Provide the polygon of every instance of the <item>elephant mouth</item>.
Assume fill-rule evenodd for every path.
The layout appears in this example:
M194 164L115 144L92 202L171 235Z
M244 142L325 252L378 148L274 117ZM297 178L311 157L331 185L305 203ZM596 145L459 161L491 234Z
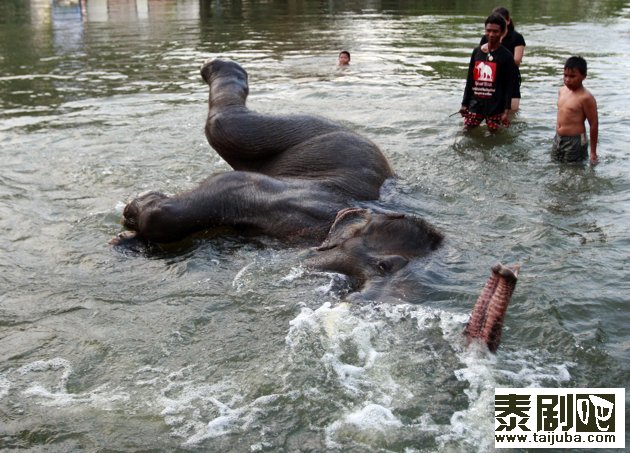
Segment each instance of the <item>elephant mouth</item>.
M331 250L337 247L339 245L337 244L323 244L319 246L311 249L311 251L322 252Z

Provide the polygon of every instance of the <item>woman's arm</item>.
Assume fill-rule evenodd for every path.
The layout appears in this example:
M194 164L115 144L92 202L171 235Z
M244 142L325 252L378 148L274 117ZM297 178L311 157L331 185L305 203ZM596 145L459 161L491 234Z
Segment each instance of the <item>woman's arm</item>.
M520 46L516 46L514 50L514 61L517 66L521 64L524 53L524 49L525 47L526 46L522 45Z

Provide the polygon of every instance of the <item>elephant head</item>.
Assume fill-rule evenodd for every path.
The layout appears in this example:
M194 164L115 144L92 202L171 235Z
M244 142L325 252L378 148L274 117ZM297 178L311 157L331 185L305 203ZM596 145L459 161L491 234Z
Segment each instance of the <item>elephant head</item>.
M349 276L361 287L369 280L390 275L405 267L412 258L423 256L439 247L444 236L426 221L403 213L377 212L361 208L347 208L339 211L326 239L320 246L312 249L306 260L307 266L317 269L341 273Z

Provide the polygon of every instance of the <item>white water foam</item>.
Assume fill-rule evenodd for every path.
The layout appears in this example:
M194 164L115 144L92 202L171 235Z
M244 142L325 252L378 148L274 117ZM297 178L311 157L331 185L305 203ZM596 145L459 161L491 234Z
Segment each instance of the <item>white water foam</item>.
M11 383L5 375L1 374L0 375L0 399L1 399L8 394L11 387Z
M70 362L61 358L55 358L48 360L41 360L30 363L23 366L16 371L20 374L24 375L32 373L36 373L50 371L62 371L61 377L59 383L59 389L65 389L68 378L72 372L72 368Z
M236 289L238 293L238 291L242 290L242 289L245 284L242 280L247 271L254 266L255 262L251 262L238 271L234 278L232 282L232 287Z
M287 275L281 278L280 282L292 282L297 279L301 278L305 273L305 269L301 266L292 268L291 269Z
M340 295L346 292L349 286L349 280L346 275L332 272L319 272L319 271L314 274L325 276L329 278L328 284L316 286L314 290L316 293L330 297L336 300L340 300Z
M316 404L323 399L339 397L339 416L322 427L327 448L343 448L350 445L380 446L385 449L399 438L425 433L436 441L440 450L460 450L491 451L493 447L493 420L494 388L498 386L536 386L566 383L570 378L570 363L560 363L538 351L501 351L494 356L478 344L464 350L461 340L461 330L467 317L427 307L410 305L370 304L362 306L327 302L316 309L304 307L290 323L286 338L287 360L288 373L292 373L294 366L322 368L327 379L323 388L293 389L281 394L285 397L293 391ZM0 399L15 389L32 402L45 406L87 406L103 410L124 410L130 406L148 408L157 407L157 412L169 427L172 436L181 440L183 446L195 446L207 440L230 434L245 433L278 404L279 394L264 395L251 401L243 401L238 379L212 383L202 382L195 364L172 372L162 367L143 367L137 370L128 388L123 391L105 384L87 392L75 393L68 392L68 381L73 371L71 362L61 357L29 363L0 377ZM427 413L404 419L399 411L413 395L411 387L392 371L397 360L394 356L400 345L388 346L380 340L385 336L396 340L395 329L411 319L417 336L439 327L462 367L452 371L457 379L468 384L465 393L469 403L465 409L453 413L449 423L436 424ZM431 350L419 351L418 362L439 360ZM264 443L252 445L252 449L266 448ZM306 363L298 361L308 354Z
M68 393L67 386L69 377L73 371L71 364L68 360L61 358L51 358L53 359L35 361L21 367L15 371L22 379L26 379L26 386L21 392L24 396L32 398L37 402L45 406L62 406L85 405L104 410L111 410L115 408L115 402L129 401L129 393L121 392L117 389L109 390L109 384L104 384L88 392L80 393Z
M371 338L378 324L362 320L351 314L351 305L347 303L340 303L334 306L329 301L315 310L303 306L299 315L290 322L290 327L286 339L287 345L291 348L295 348L302 342L318 341L323 343L327 350L320 360L332 369L346 388L354 391L356 386L356 380L361 378L365 371L373 366L378 354L372 345ZM347 363L340 359L344 352L344 346L347 342L353 345L354 364Z
M327 448L344 448L349 440L353 445L380 446L386 448L400 438L420 432L435 438L441 450L471 448L477 451L492 451L494 388L498 386L539 386L552 381L562 385L570 379L570 363L554 363L554 359L536 351L501 352L493 356L477 344L465 350L461 346L460 333L467 316L409 304L392 305L388 304L359 306L346 303L332 304L328 302L314 310L306 307L290 322L286 340L288 359L306 353L312 356L310 363L323 368L335 388L331 391L315 388L294 390L300 397L315 401L340 395L340 415L323 427ZM158 413L170 428L172 437L180 438L183 446L195 446L206 440L230 434L244 433L278 404L279 394L264 395L251 401L244 401L237 380L212 383L201 382L195 364L172 372L162 367L145 366L136 371L131 387L123 391L109 388L108 383L84 393L68 393L68 381L73 371L72 362L59 357L29 363L0 377L0 397L4 397L14 388L31 401L44 406L87 406L103 410L124 409L130 406L158 407ZM376 341L402 322L412 320L418 335L439 325L446 342L454 346L454 352L463 366L453 371L457 379L470 385L465 392L470 404L463 410L453 413L449 424L436 424L428 413L409 419L401 418L398 411L412 395L410 388L392 373L392 350ZM266 448L264 444L253 444L251 449ZM418 361L426 360L423 351ZM429 360L436 359L427 351Z
M326 428L326 444L328 448L337 449L343 447L334 440L337 436L352 437L360 440L367 445L383 443L385 438L391 437L392 432L399 428L403 427L403 423L394 415L390 409L381 405L372 403L368 403L357 411L348 413L339 420L336 421Z
M570 380L569 367L573 365L569 362L561 363L553 363L553 358L542 352L522 351L500 351L495 355L490 353L484 345L475 342L457 355L465 367L454 371L457 380L469 382L469 387L465 392L469 400L469 408L454 413L451 418L451 430L437 438L441 449L456 446L474 449L481 452L494 451L494 390L498 387L538 387L543 383L561 385ZM506 368L519 368L517 372Z
M353 402L349 404L346 411L342 411L339 418L325 428L326 446L332 449L343 448L343 440L351 439L355 445L387 445L395 441L401 430L420 429L435 431L435 425L426 417L410 426L406 426L393 412L393 407L412 397L411 393L391 375L391 358L383 357L390 352L381 353L375 349L374 340L388 329L387 323L396 323L413 313L417 315L419 325L423 324L424 320L435 316L434 312L418 307L386 304L378 306L378 311L372 306L360 307L346 303L340 303L334 306L328 302L314 310L304 306L296 318L291 321L286 343L296 356L302 357L313 351L320 356L312 358L329 371L327 375L336 379L337 389L343 391L349 400L362 403L358 410Z
M232 380L212 384L196 382L193 367L190 366L169 374L166 378L160 377L156 386L164 385L156 402L163 408L160 413L166 423L170 428L172 437L182 438L182 446L194 446L206 440L226 435L245 431L269 406L273 407L279 395L275 394L264 395L249 402L245 402L238 387L238 383Z
M494 450L494 388L509 386L537 386L550 381L559 384L570 380L569 363L558 363L553 358L536 352L522 351L501 351L496 355L489 353L484 345L474 344L464 348L461 333L469 316L424 306L405 304L377 304L358 306L342 303L335 305L328 302L316 309L306 307L291 321L286 343L295 356L303 358L305 354L320 354L314 358L329 371L350 401L338 418L325 428L327 448L343 448L347 442L356 446L381 446L385 448L398 437L423 433L435 439L440 450L458 450L490 451ZM453 413L448 424L436 424L428 413L404 422L396 416L396 408L405 407L404 397L413 398L412 388L392 375L392 364L396 364L395 349L379 351L373 346L378 335L387 335L398 324L413 319L417 335L432 334L438 327L444 341L449 345L455 362L463 366L452 371L456 379L469 385L464 391L469 406ZM442 360L430 346L417 357L418 362ZM348 362L348 344L353 350L352 359ZM357 408L358 401L363 403Z

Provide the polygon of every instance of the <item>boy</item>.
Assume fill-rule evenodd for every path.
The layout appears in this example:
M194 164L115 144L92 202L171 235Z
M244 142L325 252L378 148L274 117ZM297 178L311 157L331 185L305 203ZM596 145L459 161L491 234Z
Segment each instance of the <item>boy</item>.
M468 129L479 126L484 119L489 130L493 132L498 130L501 124L508 125L508 113L511 106L512 90L515 74L515 65L513 55L506 48L501 45L501 37L505 32L507 25L504 18L496 14L488 17L485 22L485 35L487 39L487 46L478 46L473 50L470 61L467 80L461 107L459 112L464 118L464 127Z
M576 162L588 158L588 142L586 138L585 120L588 120L590 132L590 161L593 166L597 163L598 119L597 103L593 95L583 86L583 82L587 75L587 63L582 57L574 56L568 59L564 66L563 86L558 92L556 134L554 138L552 150L552 158L557 161L566 162Z
M349 52L345 50L343 50L339 53L338 60L338 67L345 67L349 66L350 61L351 57Z

